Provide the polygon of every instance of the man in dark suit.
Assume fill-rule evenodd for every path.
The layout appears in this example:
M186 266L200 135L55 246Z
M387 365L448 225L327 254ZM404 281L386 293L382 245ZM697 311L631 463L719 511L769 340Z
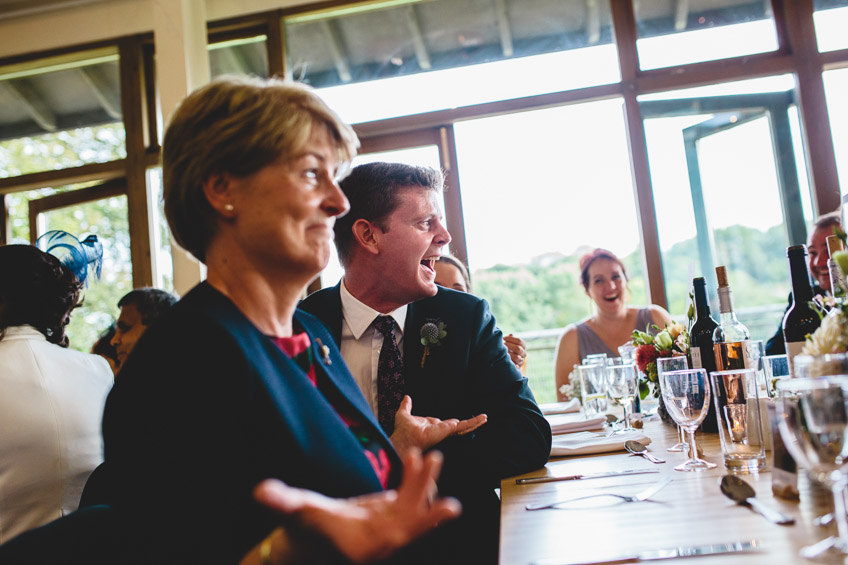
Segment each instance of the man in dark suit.
M815 222L807 243L808 253L809 269L813 279L813 296L828 296L832 294L829 271L827 264L829 257L827 242L827 237L834 234L834 228L841 228L840 213L836 211L820 216ZM765 349L767 355L777 355L786 353L781 321L778 327L776 333L766 342ZM786 312L793 305L793 298L790 291Z
M464 514L451 533L455 536L443 558L453 561L493 562L497 554L498 501L493 491L501 479L544 466L550 452L551 434L525 379L511 361L487 302L471 295L435 286L434 264L450 237L442 222L438 199L442 186L442 173L428 168L386 163L374 163L358 166L340 184L352 207L349 213L335 223L335 241L346 276L337 286L313 294L299 305L323 321L335 339L348 366L387 433L393 433L394 412L409 409L409 398L398 407L398 400L404 395L411 397L411 411L417 416L464 420L486 413L489 422L472 432L449 437L437 445L445 457L439 492L458 497L463 504ZM400 391L384 394L390 386L381 374L383 351L395 348L400 355ZM377 328L381 318L394 328L393 334ZM404 441L394 433L391 440L397 446Z

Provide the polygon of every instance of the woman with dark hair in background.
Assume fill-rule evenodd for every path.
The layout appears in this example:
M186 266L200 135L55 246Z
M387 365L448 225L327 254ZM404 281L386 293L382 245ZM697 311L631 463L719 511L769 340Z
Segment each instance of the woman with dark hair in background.
M618 357L617 347L630 342L632 333L635 329L644 330L650 323L663 327L672 323L669 313L660 306L650 305L644 308L629 307L627 303L628 297L627 276L623 263L610 251L598 248L582 257L579 264L581 271L581 284L596 306L595 314L579 323L568 326L560 340L556 351L555 375L557 399L565 400L560 390L563 384L568 384L573 367L588 355L604 353L611 357Z
M464 264L458 259L450 255L442 255L435 264L436 277L435 282L441 286L467 293L472 293L469 273ZM508 350L511 359L518 369L523 369L526 362L526 347L524 341L520 338L509 334L504 336L504 343Z
M0 511L0 543L77 509L83 487L90 473L103 459L100 427L105 399L113 381L112 373L104 358L68 349L69 340L65 332L72 310L79 305L82 285L71 271L53 256L29 245L0 246L0 413Z

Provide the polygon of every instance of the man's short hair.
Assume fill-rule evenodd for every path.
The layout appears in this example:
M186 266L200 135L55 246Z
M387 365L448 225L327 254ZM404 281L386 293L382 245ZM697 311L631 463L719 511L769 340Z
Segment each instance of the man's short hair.
M177 302L177 298L173 295L165 291L159 289L146 287L133 290L121 298L118 303L118 307L123 307L129 305L135 306L139 313L143 324L149 326L169 310Z
M839 210L824 214L819 216L814 223L813 229L816 229L833 226L837 226L841 227L841 214Z
M398 163L375 162L357 166L339 184L350 203L350 212L335 221L335 242L340 262L343 266L347 266L351 258L355 243L352 231L353 224L360 219L364 219L385 230L384 222L399 206L398 195L401 189L411 187L442 192L444 177L441 171L429 167L415 166Z

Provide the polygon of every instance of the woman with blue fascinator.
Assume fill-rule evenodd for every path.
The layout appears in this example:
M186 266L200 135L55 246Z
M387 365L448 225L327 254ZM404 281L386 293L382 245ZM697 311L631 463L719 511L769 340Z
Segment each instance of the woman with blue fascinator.
M83 282L90 260L99 255L90 245L82 246L72 235L53 233L53 237L62 241L62 256L81 276L77 276L55 256L30 245L11 245L0 247L0 400L0 520L0 543L76 510L84 484L90 473L103 460L100 427L105 399L113 383L111 370L103 358L69 349L65 329L73 309L78 306Z

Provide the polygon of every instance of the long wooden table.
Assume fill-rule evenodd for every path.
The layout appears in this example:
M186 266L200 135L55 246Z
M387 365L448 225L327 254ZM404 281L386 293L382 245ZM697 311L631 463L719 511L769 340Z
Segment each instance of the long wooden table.
M697 472L679 472L672 468L684 460L682 454L665 451L677 441L676 428L656 420L645 422L645 431L651 438L650 452L668 461L664 464L654 464L645 459L622 452L551 460L545 468L519 477L563 476L572 474L631 469L659 469L660 473L524 485L516 485L516 477L502 480L501 499L500 564L505 565L540 563L569 563L607 558L649 549L731 542L756 539L764 544L759 552L664 561L695 563L760 564L811 563L798 555L801 548L834 533L836 529L812 526L812 519L832 509L829 492L811 485L804 476L798 478L802 502L790 502L772 497L770 455L767 469L757 474L740 475L754 487L760 500L796 518L796 525L784 526L774 525L748 508L737 505L720 493L718 484L725 471L718 434L698 434L697 439L706 459L719 465L713 470ZM604 507L526 511L525 504L542 503L603 491L632 495L669 475L674 481L650 499L658 502L623 503Z

